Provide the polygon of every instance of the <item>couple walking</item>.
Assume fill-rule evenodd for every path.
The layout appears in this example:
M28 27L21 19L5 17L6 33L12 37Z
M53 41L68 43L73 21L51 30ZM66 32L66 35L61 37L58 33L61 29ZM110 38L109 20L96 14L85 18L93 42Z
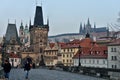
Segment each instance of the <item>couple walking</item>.
M4 63L3 65L2 63L2 65L4 72L4 76L6 80L9 80L9 77L11 69L11 63L10 65L9 60L5 60ZM27 60L24 66L25 76L26 79L28 79L29 72L32 66L30 62L30 61Z

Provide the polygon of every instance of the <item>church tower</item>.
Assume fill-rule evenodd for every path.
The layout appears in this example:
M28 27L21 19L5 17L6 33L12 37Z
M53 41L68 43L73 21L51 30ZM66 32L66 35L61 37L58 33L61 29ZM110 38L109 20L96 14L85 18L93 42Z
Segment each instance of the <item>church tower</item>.
M6 47L7 53L19 53L20 51L20 45L21 45L18 35L17 31L16 24L8 23L7 30L6 31L4 43Z
M30 36L30 45L32 52L36 53L43 54L44 50L47 45L48 37L49 25L48 21L46 25L44 25L43 15L42 8L41 6L36 6L36 10L34 19L34 23L35 24L31 25L31 21L29 26Z
M24 27L22 21L19 29L19 33L20 41L23 45L25 43L24 38L25 34L24 36Z
M92 32L91 27L91 23L90 25L89 17L86 25L86 33L85 34L89 33L90 34Z

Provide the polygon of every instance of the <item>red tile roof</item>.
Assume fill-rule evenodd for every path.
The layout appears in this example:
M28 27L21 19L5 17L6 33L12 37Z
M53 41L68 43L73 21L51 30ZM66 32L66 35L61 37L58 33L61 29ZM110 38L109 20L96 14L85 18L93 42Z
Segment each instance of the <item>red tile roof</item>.
M82 47L80 50L80 52L79 50L73 58L79 58L79 52L80 54L80 58L107 58L107 47L105 46L100 46L96 47L92 46L94 47Z
M80 46L81 46L80 52L78 49L78 51L74 57L72 58L79 58L79 52L80 54L80 58L107 58L107 52L106 54L107 50L107 46L103 46L99 45L91 39L89 38L84 38L86 39L82 39L80 42ZM76 44L76 46L77 46L77 45ZM78 47L79 47L79 46L78 45Z
M9 58L21 58L16 54L14 53L10 53L9 56Z
M59 47L60 45L61 47L65 45L67 43L61 43L63 42L59 43L61 42L57 43ZM48 43L50 44L50 48L53 48L55 45L55 43Z

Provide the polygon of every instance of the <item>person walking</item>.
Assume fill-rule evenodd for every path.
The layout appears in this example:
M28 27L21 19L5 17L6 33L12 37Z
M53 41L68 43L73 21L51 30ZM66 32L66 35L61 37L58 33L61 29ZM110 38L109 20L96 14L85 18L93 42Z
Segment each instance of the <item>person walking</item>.
M25 64L24 68L25 74L25 78L28 79L29 72L31 68L31 65L29 61L28 60Z
M9 78L11 67L11 63L10 65L9 60L5 60L3 66L4 73L4 77L9 80Z

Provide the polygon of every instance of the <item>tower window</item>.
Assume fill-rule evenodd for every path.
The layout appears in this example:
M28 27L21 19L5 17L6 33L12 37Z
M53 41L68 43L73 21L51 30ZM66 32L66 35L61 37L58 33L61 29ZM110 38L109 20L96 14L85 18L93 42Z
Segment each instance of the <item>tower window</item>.
M40 49L40 53L42 53L43 52L41 47Z

